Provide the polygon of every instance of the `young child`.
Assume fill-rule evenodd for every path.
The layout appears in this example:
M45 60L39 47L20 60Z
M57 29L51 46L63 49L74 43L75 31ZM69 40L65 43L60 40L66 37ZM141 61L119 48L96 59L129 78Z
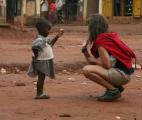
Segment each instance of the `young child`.
M43 93L43 87L45 79L45 76L49 76L52 80L53 79L55 78L54 65L53 60L54 56L53 54L52 47L58 39L59 38L63 35L64 31L63 29L60 29L59 33L52 39L48 37L49 32L51 28L51 24L46 20L44 19L43 21L42 19L38 21L36 25L36 28L38 32L37 38L33 41L32 46L32 50L34 54L32 63L33 71L36 74L34 75L38 75L37 88L37 94L35 98L36 99L46 99L50 98L49 96ZM30 76L30 71L29 74Z

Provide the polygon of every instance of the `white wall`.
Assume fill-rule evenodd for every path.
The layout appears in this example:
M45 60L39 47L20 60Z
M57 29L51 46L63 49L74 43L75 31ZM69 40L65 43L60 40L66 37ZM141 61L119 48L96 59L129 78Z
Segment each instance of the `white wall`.
M40 0L36 0L36 16L38 16L39 18L40 14Z
M0 17L1 17L5 18L6 16L6 0L0 0Z
M27 1L26 0L22 0L23 4L22 2L23 7L23 11L22 9L24 15L26 15L26 3Z
M35 0L35 14L36 16L40 16L40 0ZM27 8L27 0L22 0L23 4L23 14L26 15L28 14L27 11L28 13ZM32 11L32 10L31 9L31 11Z
M102 0L99 0L99 14L102 14Z
M86 21L87 19L87 10L88 4L87 0L84 0L83 13L83 21Z

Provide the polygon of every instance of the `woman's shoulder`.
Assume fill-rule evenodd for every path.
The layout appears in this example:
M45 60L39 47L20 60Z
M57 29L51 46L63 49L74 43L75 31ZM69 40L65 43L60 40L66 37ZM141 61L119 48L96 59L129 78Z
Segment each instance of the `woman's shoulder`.
M99 37L109 37L116 36L118 34L115 32L110 31L108 32L102 33L97 36Z

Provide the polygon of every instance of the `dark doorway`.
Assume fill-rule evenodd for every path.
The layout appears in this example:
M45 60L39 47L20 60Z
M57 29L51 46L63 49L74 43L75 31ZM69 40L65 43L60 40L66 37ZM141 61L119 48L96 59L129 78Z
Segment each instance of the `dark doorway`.
M121 1L119 0L114 0L114 16L120 16L121 14Z
M132 10L133 0L114 0L114 16L132 16Z
M125 16L132 16L132 10L133 0L125 0Z
M14 19L15 7L15 0L6 0L7 7L6 10L6 18L8 23L14 23Z
M20 0L15 0L14 11L15 16L17 16L21 15L21 10L22 6L20 5L22 5L22 1Z
M78 0L66 0L65 3L65 11L64 9L65 13L64 11L65 15L65 19L68 21L76 21L77 19L77 13L78 9L77 11L78 7Z

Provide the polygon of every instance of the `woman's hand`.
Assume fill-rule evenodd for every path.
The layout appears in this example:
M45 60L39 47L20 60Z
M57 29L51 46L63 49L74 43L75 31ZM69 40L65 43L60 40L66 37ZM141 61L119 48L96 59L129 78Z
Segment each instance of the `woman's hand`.
M88 41L84 40L82 46L82 48L84 48L88 46L89 42L90 41L86 40Z
M88 42L89 41L84 40L82 46L81 52L84 53L88 52L87 48Z

